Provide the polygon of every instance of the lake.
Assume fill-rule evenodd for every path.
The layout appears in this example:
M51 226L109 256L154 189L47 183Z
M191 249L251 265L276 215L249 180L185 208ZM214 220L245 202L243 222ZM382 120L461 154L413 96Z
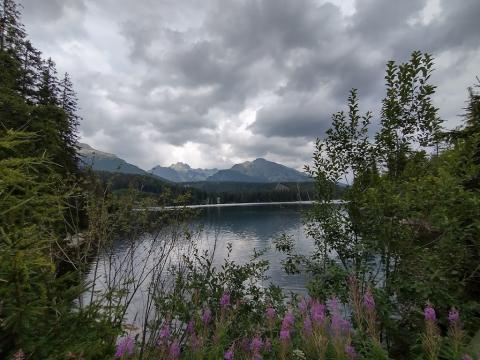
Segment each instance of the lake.
M232 243L231 259L238 263L243 263L250 258L254 250L266 250L262 258L269 260L270 266L267 272L271 282L283 288L284 292L304 292L307 280L304 274L287 275L280 264L285 257L275 250L274 240L278 238L284 233L291 236L295 239L296 248L299 253L308 254L313 248L312 241L306 238L302 221L302 212L308 209L311 205L307 204L284 204L270 205L262 204L258 205L227 207L211 207L203 209L196 224L202 226L203 230L200 235L200 248L212 248L217 237L217 243L214 264L221 264L227 253L227 244Z
M211 253L215 249L212 261L214 266L220 267L228 252L227 245L231 243L232 249L230 259L240 264L249 260L254 252L265 250L261 258L270 261L266 275L270 278L260 285L268 286L270 282L281 287L285 294L294 293L306 293L305 286L308 280L305 274L286 274L282 266L283 255L275 249L274 240L285 234L294 238L297 252L303 254L310 253L313 248L313 242L306 237L302 221L302 213L310 208L312 204L281 204L256 204L236 206L211 206L200 209L199 216L189 222L190 229L202 229L196 233L193 243L201 251L207 250ZM184 255L191 256L191 241L182 241L182 235L173 233L168 228L162 233L154 235L147 234L138 239L126 240L119 239L103 254L92 265L90 280L96 279L95 291L118 288L128 284L130 293L137 282L140 286L131 299L125 299L128 305L127 321L136 324L147 306L151 283L162 282L167 272L162 270L161 278L155 279L156 266L166 262L160 259L168 258L169 265L181 264ZM92 293L86 293L81 303L88 303ZM168 249L171 237L177 237L174 247ZM125 281L126 278L136 278L135 282Z

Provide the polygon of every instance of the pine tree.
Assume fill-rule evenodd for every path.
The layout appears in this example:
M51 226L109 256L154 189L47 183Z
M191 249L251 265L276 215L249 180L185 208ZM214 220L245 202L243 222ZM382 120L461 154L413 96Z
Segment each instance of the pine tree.
M78 99L76 94L73 88L73 84L69 74L66 72L63 79L60 83L60 88L61 94L60 105L67 115L72 126L77 127L81 118L77 115L78 109Z
M22 48L22 55L20 61L22 65L22 74L19 85L19 91L26 101L31 104L36 102L36 94L38 93L40 86L40 70L42 65L41 52L33 47L30 41L26 40Z
M56 67L54 61L50 58L43 62L41 67L40 80L40 85L39 90L37 96L39 104L44 105L59 105L60 103L61 93L58 80Z
M2 4L0 6L0 51L9 51L13 53L21 46L26 35L23 24L20 21L21 12L18 5L16 4L14 0L2 0Z

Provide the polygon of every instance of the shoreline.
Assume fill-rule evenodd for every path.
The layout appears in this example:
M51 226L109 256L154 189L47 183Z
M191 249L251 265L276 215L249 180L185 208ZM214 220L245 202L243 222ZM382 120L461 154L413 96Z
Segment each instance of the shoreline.
M189 208L193 209L198 208L212 208L235 207L262 206L277 205L311 205L315 203L315 201L292 201L288 202L274 202L242 203L231 203L209 204L202 204L192 205L176 206L154 207L149 207L148 210L153 211L159 211L167 209ZM335 200L331 202L333 203L340 204L344 202L339 200Z

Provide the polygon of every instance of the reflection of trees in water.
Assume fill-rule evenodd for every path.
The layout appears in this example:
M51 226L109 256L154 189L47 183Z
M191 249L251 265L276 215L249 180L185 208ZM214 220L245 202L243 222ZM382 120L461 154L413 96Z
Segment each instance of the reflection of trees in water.
M204 209L198 220L198 222L204 225L205 229L217 229L220 233L229 232L241 236L254 237L269 246L271 239L280 236L283 232L292 233L298 230L301 225L301 210L306 207L294 206L288 206L284 207L276 206L261 206L257 207L239 207Z
M308 253L311 249L311 242L306 238L300 213L308 208L304 206L287 206L283 207L277 206L242 207L212 208L204 209L192 226L201 226L204 230L201 236L201 248L211 250L216 243L216 252L214 260L215 265L221 264L227 252L226 247L227 243L232 242L233 250L231 254L231 259L238 263L244 263L250 258L254 250L266 250L263 256L270 264L267 274L272 282L282 287L287 291L303 292L308 277L304 274L287 275L283 269L281 261L285 257L276 251L273 245L273 241L285 233L291 235L296 241L297 250L301 253Z

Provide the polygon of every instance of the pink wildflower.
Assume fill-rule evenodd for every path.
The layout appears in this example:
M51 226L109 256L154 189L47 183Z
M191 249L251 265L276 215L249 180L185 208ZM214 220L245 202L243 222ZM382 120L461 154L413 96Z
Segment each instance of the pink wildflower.
M222 309L224 309L230 306L230 294L228 292L224 292L220 300L220 305Z
M283 319L282 322L282 329L285 330L290 330L293 326L295 322L295 318L293 314L290 311L285 314Z
M161 329L159 333L159 336L157 341L157 345L164 345L168 344L168 340L170 336L170 328L168 324L165 324Z
M432 322L436 321L436 314L434 309L429 304L424 310L424 316L426 321L432 321Z
M233 344L224 354L224 360L233 360L234 358Z
M308 309L308 305L307 301L303 298L299 301L298 306L299 310L302 315L304 315L306 314Z
M313 322L317 325L322 325L325 319L325 305L321 304L317 301L312 302L311 310L310 311Z
M283 329L280 331L280 335L279 337L281 342L284 343L288 343L290 340L290 331L287 329Z
M335 313L339 312L340 308L340 303L338 298L336 297L331 297L327 302L328 309L332 314Z
M179 342L176 340L171 343L169 350L170 357L173 359L178 359L180 358L181 350Z
M253 353L259 353L263 346L263 342L261 338L257 336L253 338L250 344L250 348Z
M204 326L208 326L212 319L212 314L211 310L207 308L203 312L201 318L204 325Z
M363 303L365 307L368 311L373 311L375 308L375 300L370 290L366 290L368 291L364 294Z
M309 316L306 316L304 320L304 324L303 328L304 332L307 336L310 336L312 333L312 322Z
M129 356L133 354L134 348L134 341L132 337L130 336L126 336L128 337L123 338L117 345L115 356L115 358L121 358L127 355Z
M266 310L266 316L269 321L273 321L275 319L276 315L276 310L272 307L268 307Z

